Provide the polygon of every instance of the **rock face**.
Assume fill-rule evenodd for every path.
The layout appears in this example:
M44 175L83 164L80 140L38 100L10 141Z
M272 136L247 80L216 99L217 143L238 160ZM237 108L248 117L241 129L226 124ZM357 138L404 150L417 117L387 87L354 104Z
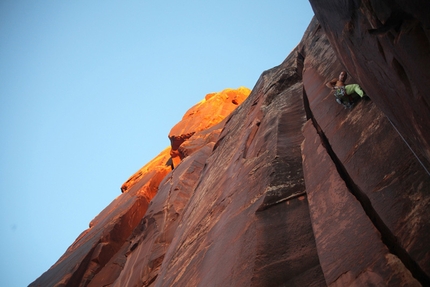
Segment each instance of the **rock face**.
M168 136L171 143L171 154L173 167L180 163L182 159L188 156L189 150L181 146L185 141L189 144L191 142L194 146L198 136L194 137L192 141L187 141L192 136L196 133L207 130L211 127L221 122L225 118L240 104L247 98L251 91L247 88L241 87L236 90L230 89L226 89L220 92L216 93L207 94L204 99L187 111L180 122L173 127ZM212 132L205 132L204 135L208 135ZM201 144L200 140L197 149Z
M395 73L382 64L380 56L396 58L398 45L380 44L379 54L362 55L360 48L350 44L365 39L380 39L386 31L367 29L366 19L379 17L365 9L378 1L363 1L359 4L325 4L331 7L322 7L320 1L311 1L317 17L310 24L301 42L280 65L264 72L247 98L248 91L243 88L208 95L205 100L189 110L182 120L170 131L171 146L131 177L122 187L123 193L92 221L89 227L56 263L30 286L430 286L430 207L430 176L427 169L429 129L424 128L430 123L417 121L429 117L428 95L410 79L410 90L406 89L398 68ZM353 109L345 109L336 103L331 92L324 84L346 68L350 72L349 83L359 82L371 99L359 99ZM415 37L406 51L422 50L429 34L427 14L411 5L404 11L398 3L395 8L414 18L415 28L403 30L397 39ZM343 5L349 6L339 17L349 25L345 35L335 34L345 28L328 28L338 20L330 18ZM423 61L415 68L422 72L420 78L429 76ZM378 8L388 19L390 14L387 5ZM404 59L396 61L406 66L417 62ZM356 28L364 34L358 39ZM378 70L367 65L379 65Z
M309 0L320 23L339 59L352 76L362 85L378 107L391 121L428 171L430 170L430 85L428 68L430 63L430 1L420 0L407 1L403 0L380 0L348 1L338 0L327 2L315 0Z

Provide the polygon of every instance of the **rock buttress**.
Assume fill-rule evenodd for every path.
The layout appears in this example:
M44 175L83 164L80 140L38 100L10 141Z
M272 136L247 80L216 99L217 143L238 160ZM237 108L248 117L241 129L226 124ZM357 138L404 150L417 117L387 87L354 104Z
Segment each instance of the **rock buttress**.
M195 105L186 112L181 121L176 124L171 130L168 136L171 143L172 166L174 167L178 165L182 159L188 155L187 151L181 148L182 144L185 142L197 132L207 130L211 127L216 125L222 121L240 104L246 99L251 91L247 88L243 87L239 87L238 89L226 89L220 92L207 94L204 99Z
M178 218L186 202L193 192L202 168L218 137L225 122L225 117L241 103L250 93L249 89L242 87L236 90L227 88L221 92L209 94L200 102L188 111L181 122L172 129L171 134L179 133L182 138L180 143L175 142L128 179L121 187L122 194L97 216L90 224L90 228L82 233L56 264L29 286L104 286L112 284L119 286L130 286L135 281L147 285L153 282L164 255L165 247L171 241L178 222ZM176 151L180 148L181 159L172 164L172 150ZM160 194L156 200L151 201L158 192ZM149 202L153 207L147 212ZM136 271L138 266L142 267L141 272ZM182 160L186 161L178 167ZM172 166L177 167L172 172Z
M119 196L96 217L90 222L90 228L83 232L68 249L65 253L53 266L29 286L86 286L93 280L94 276L100 272L114 255L121 249L124 243L139 223L144 215L151 200L156 193L160 182L171 169L166 163L170 159L169 148L167 148L134 175L130 179L122 188L124 192ZM121 271L123 262L120 262L110 270L111 276L113 276Z
M300 145L303 139L301 129L306 120L303 104L300 76L297 71L296 57L292 55L281 65L264 73L260 78L249 97L229 116L220 137L206 162L197 185L181 216L181 221L163 259L159 274L152 286L273 286L285 284L319 286L325 282L319 263L313 236L302 172Z
M153 169L134 175L123 186L120 204L113 203L104 211L94 220L90 230L81 235L58 262L31 286L317 286L342 286L391 285L428 286L430 213L428 189L430 178L419 159L387 118L378 100L359 101L353 109L347 110L337 104L324 83L345 68L317 20L313 19L301 42L282 64L263 73L248 98L223 120L207 129L191 129L194 133L179 145L183 158L157 178L158 185L145 183ZM158 188L148 207L146 196L142 207L133 208L134 197L144 185ZM134 214L133 224L118 225L122 214ZM364 76L360 71L348 78L350 82L357 82ZM402 121L401 115L390 114L392 121ZM181 128L175 135L187 135L187 130Z

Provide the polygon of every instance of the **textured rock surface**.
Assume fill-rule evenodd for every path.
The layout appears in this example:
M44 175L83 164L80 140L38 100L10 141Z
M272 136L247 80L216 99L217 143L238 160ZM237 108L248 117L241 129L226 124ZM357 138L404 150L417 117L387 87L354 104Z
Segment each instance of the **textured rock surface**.
M337 55L347 70L363 87L378 107L393 123L429 171L430 167L430 84L429 77L430 53L430 1L420 0L407 1L403 0L374 0L352 1L337 0L328 2L317 0L309 0L320 23Z
M90 228L83 232L56 263L30 286L87 286L96 273L107 272L103 268L122 247L125 240L129 237L144 215L146 211L150 201L157 192L158 187L161 181L171 169L166 164L170 157L169 152L171 148L167 148L135 174L128 182L124 184L123 189L127 191L119 196L96 217L90 224ZM115 266L110 267L109 273L115 274L121 271L124 259Z
M214 93L188 111L181 122L170 131L171 146L129 179L122 187L123 193L100 214L54 266L34 282L31 286L430 286L430 247L428 243L430 232L430 176L425 166L427 150L418 151L426 146L430 132L414 122L413 118L394 112L401 109L404 102L388 100L394 92L383 90L388 87L399 87L398 76L390 77L390 70L382 77L374 77L370 83L366 61L359 52L343 43L359 41L353 31L366 22L357 15L364 12L368 20L373 17L365 8L374 2L361 1L359 10L351 0L341 19L348 13L353 13L354 24L341 41L333 43L334 35L326 32L332 20L328 10L344 7L336 2L324 8L319 1L311 1L317 15L325 22L322 26L316 19L312 21L301 42L280 65L263 73L249 96L230 114L223 106L236 106L230 89L217 106L223 117L204 117L213 104ZM345 109L334 101L334 96L323 84L346 67L350 72L349 83L359 82L373 100L359 100L353 109ZM414 98L407 110L424 118L426 97ZM419 19L421 27L428 27L427 19L411 4L407 13ZM424 37L421 41L428 41L427 32L418 35L414 29L402 31L401 37ZM396 47L387 45L382 48L385 55L394 55ZM377 79L384 79L384 89L375 90ZM362 29L362 38L371 37L372 31ZM349 59L353 59L357 68L351 69ZM401 128L408 123L414 126L407 130ZM423 51L420 40L416 49ZM411 42L409 50L413 51L415 42ZM427 78L430 73L421 71Z
M226 89L220 92L207 94L204 99L188 110L183 117L182 120L173 127L169 134L169 138L171 143L172 166L177 166L183 158L189 154L180 146L197 132L205 131L224 120L233 110L247 98L251 91L247 88L241 87L235 90L233 89ZM195 138L188 142L193 142L197 139Z

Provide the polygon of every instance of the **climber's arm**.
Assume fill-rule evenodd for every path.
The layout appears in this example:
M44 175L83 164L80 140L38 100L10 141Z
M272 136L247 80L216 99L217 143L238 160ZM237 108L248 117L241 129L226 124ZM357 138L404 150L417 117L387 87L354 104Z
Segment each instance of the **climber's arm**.
M326 83L326 87L330 88L331 89L332 89L336 86L337 80L338 79L334 79Z

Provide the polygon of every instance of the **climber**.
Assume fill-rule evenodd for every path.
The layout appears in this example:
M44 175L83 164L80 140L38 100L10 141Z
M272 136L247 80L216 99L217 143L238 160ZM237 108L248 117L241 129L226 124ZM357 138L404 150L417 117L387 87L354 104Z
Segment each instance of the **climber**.
M350 108L354 105L352 94L355 93L359 95L362 99L365 95L364 92L358 84L352 84L344 85L347 78L347 71L342 71L339 75L338 79L334 78L334 79L326 83L327 87L334 90L334 96L336 97L336 101L340 104L344 105L345 107Z

